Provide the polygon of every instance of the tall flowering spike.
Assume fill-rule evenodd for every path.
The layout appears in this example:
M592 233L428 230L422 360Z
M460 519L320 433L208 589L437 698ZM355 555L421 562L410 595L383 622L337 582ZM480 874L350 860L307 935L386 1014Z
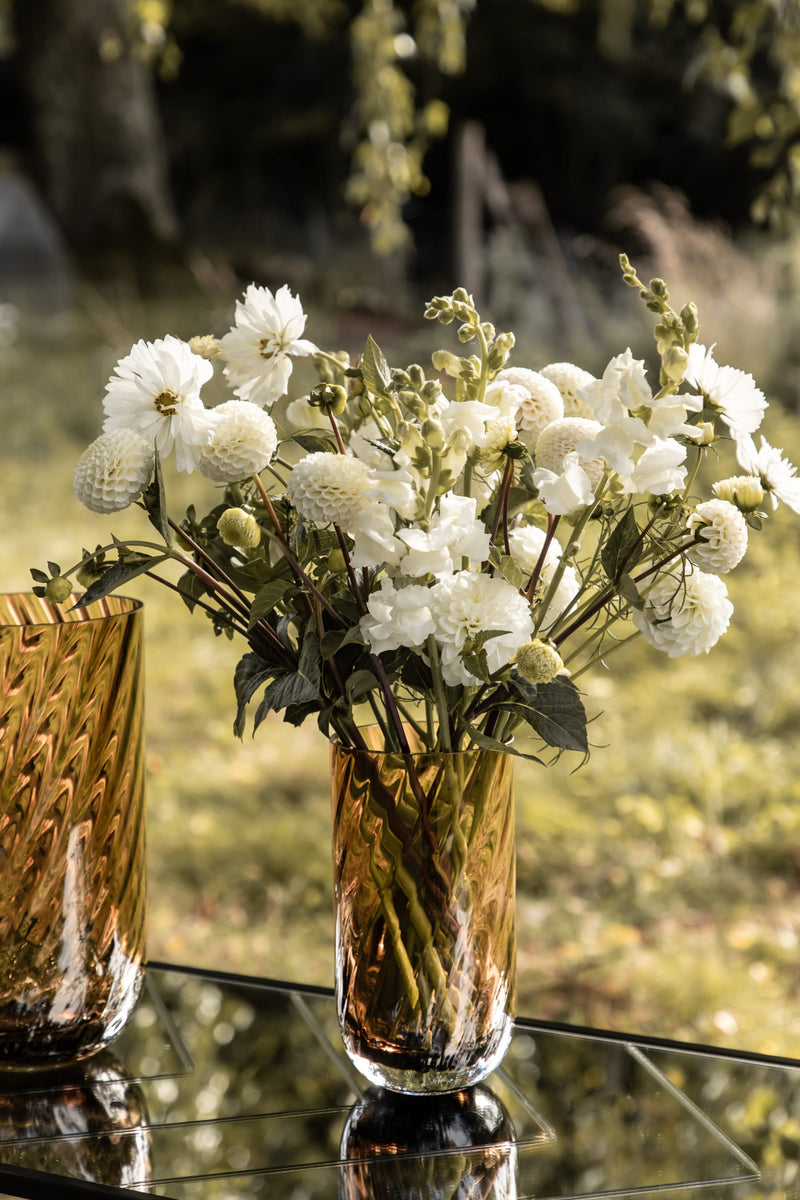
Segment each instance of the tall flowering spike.
M165 458L175 449L177 469L189 472L196 468L200 450L210 435L212 422L200 396L201 387L213 374L213 364L191 352L188 345L169 335L153 342L138 341L127 355L119 361L107 386L103 406L106 416L103 427L106 432L124 429L136 430Z
M199 470L206 477L218 483L234 483L258 473L268 465L276 451L278 439L275 425L270 415L257 406L245 401L233 400L219 406L211 411L213 426L209 441L202 449L199 461Z
M73 492L83 505L96 513L107 514L125 509L140 496L149 483L154 465L154 453L151 443L134 429L123 428L102 433L81 455L73 473Z
M252 284L245 290L244 299L236 302L235 324L220 340L221 352L227 363L224 372L236 396L266 408L285 394L293 366L290 356L307 356L316 352L317 346L302 337L307 319L298 296L294 295L286 284L280 287L274 295L270 289Z

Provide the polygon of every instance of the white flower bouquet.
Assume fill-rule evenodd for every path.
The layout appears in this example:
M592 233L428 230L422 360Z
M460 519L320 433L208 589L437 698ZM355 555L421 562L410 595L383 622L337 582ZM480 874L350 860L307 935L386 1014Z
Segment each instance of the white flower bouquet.
M363 746L361 725L378 723L386 747L407 752L409 733L427 750L493 748L523 753L518 731L533 732L541 746L587 752L586 719L577 682L581 675L639 634L670 657L708 652L727 628L733 610L722 577L743 559L750 529L762 528L765 493L800 512L800 478L778 449L754 439L768 405L750 375L718 363L699 342L696 307L673 308L662 280L643 284L623 255L623 277L653 310L660 369L656 385L629 349L613 358L599 379L572 364L510 365L515 339L482 320L464 289L429 301L425 317L457 328L458 346L433 353L431 372L418 365L392 369L371 337L357 363L303 339L307 317L290 289L249 286L226 335L138 342L117 365L104 397L104 432L82 455L74 474L74 492L89 509L106 515L138 503L160 535L158 542L110 539L68 569L33 570L36 592L62 603L80 586L83 606L144 574L158 578L210 619L215 633L242 637L246 650L236 670L237 732L243 732L249 703L256 700L255 726L273 711L294 725L314 716L324 734L353 749ZM218 506L201 518L192 509L179 524L168 514L161 465L174 450L178 470L198 470L223 488ZM695 494L702 464L714 465L722 441L731 443L742 473L713 482L707 499ZM295 356L312 356L321 380L304 399L285 400ZM201 389L220 367L235 397L211 409L204 406Z

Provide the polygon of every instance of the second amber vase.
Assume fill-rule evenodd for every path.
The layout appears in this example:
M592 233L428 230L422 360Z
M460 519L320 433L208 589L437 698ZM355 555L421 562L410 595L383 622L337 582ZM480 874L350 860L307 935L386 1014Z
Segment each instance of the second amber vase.
M139 603L114 596L84 609L56 606L30 595L7 595L0 600L0 1067L29 1068L85 1058L110 1042L130 1017L143 981L145 949L145 868L142 613Z
M482 749L458 753L373 751L332 746L334 884L336 907L336 988L341 1034L350 1059L370 1081L395 1091L418 1094L453 1091L483 1079L502 1061L511 1036L515 1002L515 854L512 758L504 753Z

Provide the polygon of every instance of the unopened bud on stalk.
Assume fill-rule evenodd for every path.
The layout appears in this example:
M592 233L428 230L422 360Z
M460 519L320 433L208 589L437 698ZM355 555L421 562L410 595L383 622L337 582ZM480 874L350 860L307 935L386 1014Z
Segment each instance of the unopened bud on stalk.
M56 604L60 604L67 600L72 594L72 586L69 580L65 577L59 575L54 577L49 580L45 588L45 595L48 600Z
M515 659L518 674L527 682L533 684L545 684L555 678L558 673L564 669L564 663L557 651L552 645L540 639L536 639L524 645L517 651Z
M432 450L441 450L445 444L445 436L444 429L440 421L433 418L427 418L423 423L421 429L422 436Z
M220 356L221 352L220 341L212 335L196 335L189 339L188 345L191 352L207 360L211 360Z
M253 515L240 508L229 508L221 515L217 523L217 528L223 541L228 545L243 549L252 549L258 546L261 540L262 533L257 521Z
M339 385L327 383L323 383L316 386L309 395L309 404L335 416L339 415L346 409L347 401L347 393L344 388Z
M673 345L664 352L662 359L662 372L671 383L679 384L683 381L689 362L688 352L681 346Z
M701 446L711 445L717 438L715 427L713 422L703 422L695 427L695 434L693 437L693 441L696 445Z
M712 490L715 496L733 504L743 513L755 512L760 508L764 500L764 491L759 477L750 475L745 475L727 478L712 485Z

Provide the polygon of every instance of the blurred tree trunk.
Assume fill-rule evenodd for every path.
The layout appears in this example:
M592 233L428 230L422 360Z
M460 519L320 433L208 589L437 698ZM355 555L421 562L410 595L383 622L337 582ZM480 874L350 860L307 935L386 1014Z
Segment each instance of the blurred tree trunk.
M159 259L176 237L176 224L170 199L162 132L156 104L152 71L135 53L131 40L128 0L15 0L15 22L21 75L29 100L40 181L44 194L68 241L78 253L91 258L122 254L139 264Z

